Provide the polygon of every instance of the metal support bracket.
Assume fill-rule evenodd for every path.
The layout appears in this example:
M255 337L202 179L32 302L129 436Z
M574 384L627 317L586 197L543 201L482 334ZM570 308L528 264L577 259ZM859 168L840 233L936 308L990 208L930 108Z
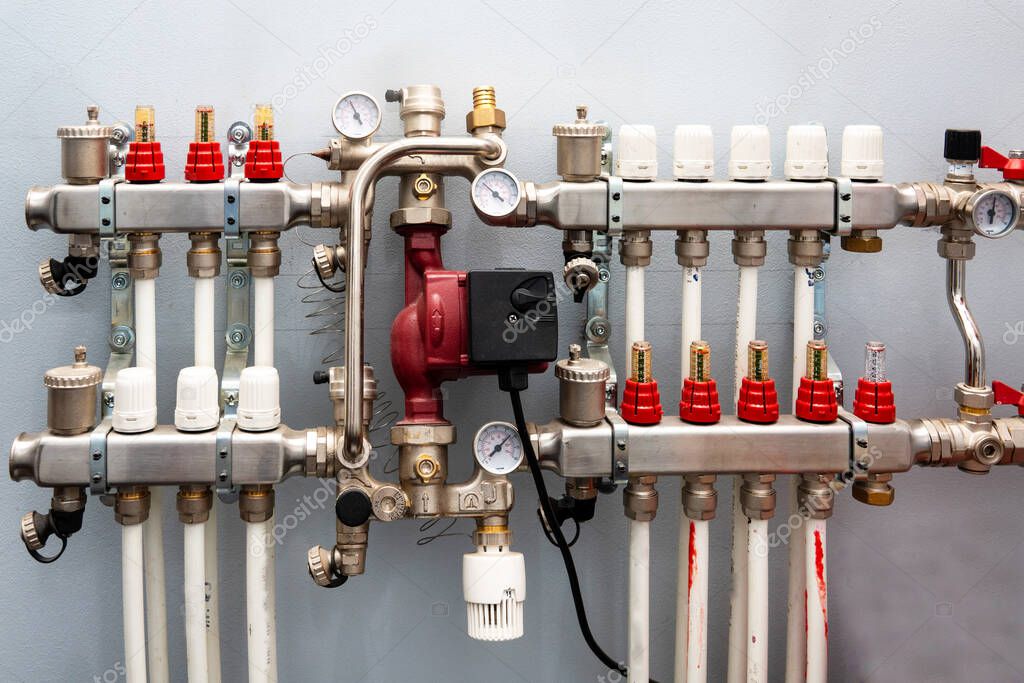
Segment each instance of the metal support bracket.
M240 186L241 180L236 177L230 177L223 182L224 190L224 217L223 234L227 240L238 239L240 236Z
M108 341L110 352L102 383L101 412L103 418L109 418L112 414L115 398L114 392L117 373L122 369L131 366L135 341L132 306L134 283L127 265L128 244L124 237L102 239L102 246L107 252L111 270L110 280L111 286L111 320Z
M98 231L101 238L112 238L116 236L115 185L123 181L123 177L110 177L99 181L98 188L99 203L98 208Z
M584 328L584 335L588 357L604 362L609 367L610 375L606 385L606 404L610 407L615 407L617 400L617 380L608 345L611 332L608 307L610 272L610 259L612 251L612 240L604 233L595 233L593 237L593 247L592 258L598 268L598 281L587 294L587 321Z
M90 456L89 460L90 466L90 494L95 495L102 495L108 493L107 482L107 438L111 428L110 418L104 418L94 429L90 436Z
M232 459L232 436L236 426L235 418L225 416L220 422L216 437L216 492L221 501L225 503L234 503L237 499L237 491L233 484Z
M850 466L847 475L855 476L867 473L870 467L872 457L868 434L868 426L866 422L852 413L842 408L838 411L838 419L850 425ZM848 485L851 481L843 481Z
M630 470L629 465L629 425L614 409L608 408L606 412L606 421L612 426L612 437L611 448L612 458L610 479L617 484L623 484L628 483Z
M830 234L841 236L847 236L851 234L854 223L853 218L853 185L850 178L842 177L833 177L826 179L835 186L835 212L834 227Z
M610 237L616 237L622 235L624 222L623 211L623 178L616 176L610 175L602 178L607 182L608 197L607 204L607 235Z

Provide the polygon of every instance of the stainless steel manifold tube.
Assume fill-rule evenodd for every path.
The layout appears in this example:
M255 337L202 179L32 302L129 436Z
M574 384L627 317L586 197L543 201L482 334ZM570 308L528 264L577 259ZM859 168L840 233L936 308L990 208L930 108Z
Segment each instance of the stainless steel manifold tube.
M363 322L364 250L356 247L364 243L366 218L373 205L368 196L379 177L383 175L389 165L404 157L419 154L462 155L470 154L486 158L497 165L505 158L507 147L497 135L485 134L478 137L416 137L399 140L386 144L367 158L352 179L348 226L348 266L346 270L346 305L345 354L346 368L359 368L363 366ZM362 425L363 387L361 373L349 372L346 376L346 405L343 446L340 450L353 461L357 461L363 452ZM464 163L456 157L458 168L464 167Z

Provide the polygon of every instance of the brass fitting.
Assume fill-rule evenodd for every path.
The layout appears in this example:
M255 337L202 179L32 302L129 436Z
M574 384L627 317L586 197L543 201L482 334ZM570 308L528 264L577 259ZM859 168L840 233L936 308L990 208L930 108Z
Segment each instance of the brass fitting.
M685 513L690 519L704 521L713 519L716 513L717 501L717 493L714 487L716 475L705 475L689 474L684 476L684 486L682 492L682 500Z
M824 259L824 249L822 240L818 232L814 230L792 230L787 244L789 259L793 265L813 268L821 265Z
M835 493L829 484L832 475L803 474L798 487L798 499L799 509L810 519L827 519L832 516L834 503Z
M195 278L210 278L218 276L221 271L222 253L216 236L211 233L200 232L188 234L192 245L186 255L186 263L189 276Z
M495 90L493 86L480 86L473 89L473 110L468 113L466 118L467 132L474 134L484 132L494 132L500 134L506 127L506 116L504 111L496 107Z
M654 486L658 477L650 476L632 477L623 492L623 502L625 515L629 518L636 521L652 521L656 516L658 505L658 494Z
M477 519L477 525L473 537L473 543L477 546L489 546L493 547L500 546L508 547L511 543L512 535L507 523L507 517L499 515L494 515Z
M425 201L434 195L439 187L430 174L424 173L420 173L413 181L413 186L412 190L415 197L421 201Z
M776 507L776 493L773 485L776 475L768 474L747 473L743 475L743 483L741 487L741 506L745 515L751 519L766 520L773 518Z
M336 573L342 576L362 575L365 571L366 551L368 543L369 522L356 527L353 527L337 522L337 542L334 555Z
M594 478L567 478L565 485L566 493L575 500L590 500L596 498L598 494Z
M650 236L650 231L644 230L638 230L622 234L619 243L620 262L626 266L650 266L653 246Z
M209 518L209 513L212 506L212 495L209 487L201 486L181 486L177 494L176 507L180 521L184 524L193 524L206 522Z
M278 246L279 233L271 232L255 232L250 234L250 244L247 254L247 258L253 277L275 277L279 275L282 259L281 252Z
M683 230L677 232L677 238L675 242L675 252L680 266L693 268L706 266L710 249L706 230Z
M894 500L894 488L888 483L892 478L891 473L873 473L867 475L867 479L854 481L852 493L854 499L862 503L873 506L887 506L892 504Z
M760 266L764 265L767 249L763 230L744 230L736 232L732 241L732 250L734 261L738 266Z
M131 277L135 279L155 279L159 274L159 270L162 263L162 254L159 244L160 235L152 233L132 233L128 235L129 248L127 263Z
M275 494L272 487L268 485L244 486L240 492L238 503L240 517L243 521L252 523L263 522L271 518L274 511Z
M877 253L882 250L883 242L878 235L876 230L858 229L853 229L850 235L841 237L841 248L846 251L856 253Z
M124 526L140 524L148 519L150 511L150 493L148 487L121 487L116 494L114 509L116 522Z
M914 192L917 202L916 212L909 218L911 227L921 227L946 223L954 217L959 191L942 185L931 183L914 183L910 185L900 185L899 189L903 190L909 187Z

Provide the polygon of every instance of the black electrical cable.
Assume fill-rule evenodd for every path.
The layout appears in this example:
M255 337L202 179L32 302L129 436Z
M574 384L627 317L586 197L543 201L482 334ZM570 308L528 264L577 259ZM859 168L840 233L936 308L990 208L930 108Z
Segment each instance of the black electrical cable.
M581 634L589 648L604 665L628 677L628 668L612 659L598 644L590 628L582 595L578 575L571 551L559 525L552 524L551 529L564 563L568 579ZM556 519L545 484L540 466L527 430L520 392L514 388L509 390L517 429L519 432L528 464L546 520ZM654 679L650 679L650 683L658 683Z
M313 270L322 286L326 289L331 292L340 294L345 292L344 282L336 285L326 282L315 263L313 263Z

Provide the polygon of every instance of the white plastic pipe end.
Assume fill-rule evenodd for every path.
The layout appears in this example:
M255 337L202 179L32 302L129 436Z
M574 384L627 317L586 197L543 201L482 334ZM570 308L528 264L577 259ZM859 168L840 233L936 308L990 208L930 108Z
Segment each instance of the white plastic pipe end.
M770 133L768 127L763 125L736 125L731 129L730 144L730 158L728 168L729 178L733 180L767 180L772 173Z
M823 180L828 177L828 154L826 130L821 124L791 125L787 133L786 156L784 167L784 174L787 179L794 180Z
M626 180L652 180L657 178L658 172L656 129L650 125L635 125L625 124L620 127L618 137L618 147L615 157L615 168L616 174Z
M250 366L243 370L240 377L237 418L239 428L248 431L268 431L278 427L281 420L279 393L279 375L276 368L268 366Z
M524 632L524 606L526 595L525 562L522 553L480 545L475 553L463 554L463 589L467 610L467 633L473 639L487 641L505 641L520 638Z
M154 370L149 367L129 367L119 371L115 380L115 402L112 414L112 427L115 431L123 433L137 433L149 431L157 426L156 379Z
M180 431L204 431L214 428L219 424L220 412L218 395L220 391L216 368L203 366L184 367L179 373L177 383L177 396L175 414L175 426Z
M674 177L679 180L711 180L714 175L714 156L713 133L711 127L707 125L677 125L674 132L673 171Z
M882 180L884 173L884 156L883 131L879 125L849 125L844 128L842 139L842 150L841 175L857 180Z

